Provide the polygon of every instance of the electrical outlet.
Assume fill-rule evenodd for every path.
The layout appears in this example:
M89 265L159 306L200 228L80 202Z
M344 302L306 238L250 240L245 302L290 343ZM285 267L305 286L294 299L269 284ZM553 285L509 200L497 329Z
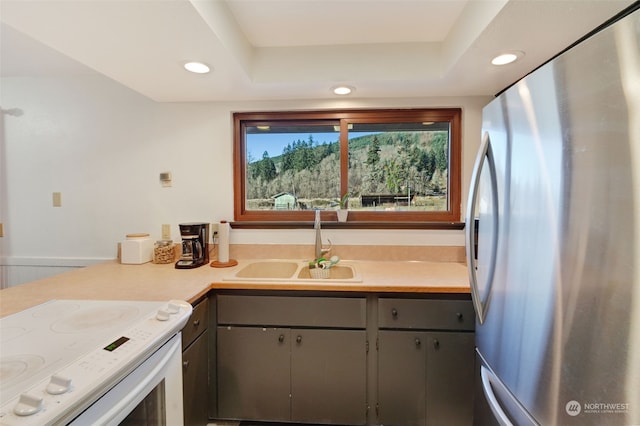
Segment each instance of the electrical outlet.
M162 224L162 239L165 240L170 240L171 238L171 228L170 224Z
M220 224L216 223L212 223L211 226L210 230L212 234L213 235L217 234L219 229L218 225Z

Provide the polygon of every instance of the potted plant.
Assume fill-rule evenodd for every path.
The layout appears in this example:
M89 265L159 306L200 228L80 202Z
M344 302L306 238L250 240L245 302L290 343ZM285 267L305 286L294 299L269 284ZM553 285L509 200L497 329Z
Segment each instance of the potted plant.
M339 202L339 208L337 211L338 221L341 222L346 222L348 217L348 208L349 194L347 191L341 198Z

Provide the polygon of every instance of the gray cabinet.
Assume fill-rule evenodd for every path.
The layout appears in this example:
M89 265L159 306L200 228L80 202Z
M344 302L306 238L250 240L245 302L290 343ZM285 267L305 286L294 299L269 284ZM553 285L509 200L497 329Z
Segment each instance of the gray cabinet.
M427 351L427 392L426 425L468 425L472 424L473 410L474 378L474 353L475 341L473 333L457 332L432 332L427 335L426 347Z
M366 422L366 299L360 298L217 295L217 376L218 418L358 425Z
M183 363L183 398L184 420L185 426L199 426L208 425L208 365L209 361L208 340L208 300L204 299L195 306L191 317L182 331Z
M398 295L367 293L333 297L337 293L317 293L283 292L241 293L223 292L215 295L216 304L212 304L216 326L210 330L213 344L211 371L210 404L218 407L213 418L224 419L319 424L409 426L472 424L474 381L474 312L469 295Z
M291 420L308 423L332 423L353 425L366 424L366 331L360 330L292 329L291 374Z
M474 369L474 318L471 301L457 300L387 299L381 298L378 302L379 326L377 346L378 350L378 423L386 425L406 426L443 425L472 425Z
M218 413L221 418L284 421L290 419L290 358L290 333L288 329L253 327L228 327L218 327L217 334Z
M416 332L390 331L378 331L378 418L381 424L403 426L424 425L426 416L426 385L427 369L425 345L426 333Z

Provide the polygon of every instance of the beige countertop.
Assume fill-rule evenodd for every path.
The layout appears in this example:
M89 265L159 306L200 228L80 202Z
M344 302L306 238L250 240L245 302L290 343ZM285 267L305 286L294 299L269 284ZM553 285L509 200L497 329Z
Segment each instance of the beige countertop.
M234 273L253 260L245 259L238 261L238 265L230 268L214 268L207 265L194 269L175 269L173 264L160 265L149 263L141 265L124 265L115 260L64 273L6 289L0 290L0 317L12 314L52 299L121 300L140 300L161 301L177 299L193 302L212 289L333 291L358 292L441 293L470 293L466 267L463 263L418 261L348 261L356 266L363 282L339 283L319 283L315 281L307 283L294 282L288 283L223 281L224 276Z

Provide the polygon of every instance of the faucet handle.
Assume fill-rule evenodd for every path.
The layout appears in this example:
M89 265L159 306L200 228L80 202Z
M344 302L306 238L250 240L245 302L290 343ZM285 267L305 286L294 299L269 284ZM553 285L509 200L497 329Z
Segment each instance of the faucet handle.
M327 239L327 240L329 243L329 247L327 248L321 248L321 254L323 257L328 254L329 254L332 248L332 243L330 239Z

